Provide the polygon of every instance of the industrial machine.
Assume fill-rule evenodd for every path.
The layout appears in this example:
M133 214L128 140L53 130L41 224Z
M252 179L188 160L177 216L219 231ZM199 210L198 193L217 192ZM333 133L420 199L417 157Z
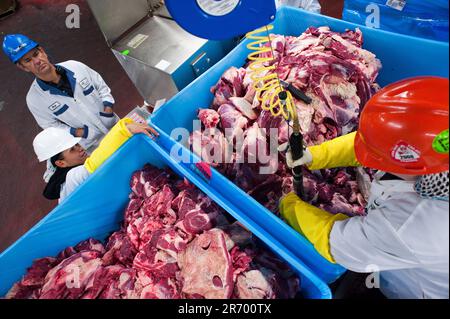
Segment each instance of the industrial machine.
M16 8L17 8L17 4L16 0L3 0L1 1L0 2L0 19L1 19L15 12Z
M197 37L183 30L172 18L163 1L157 0L135 0L131 1L115 0L87 0L90 8L110 48L134 84L145 101L151 106L160 105L176 94L227 54L235 46L236 41L230 38L224 41L211 41Z

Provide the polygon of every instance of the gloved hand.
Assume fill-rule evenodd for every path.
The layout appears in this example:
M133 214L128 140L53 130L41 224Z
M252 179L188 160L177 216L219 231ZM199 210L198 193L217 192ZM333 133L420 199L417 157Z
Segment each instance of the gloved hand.
M294 193L290 193L281 200L279 207L280 213L290 226L303 235L312 243L317 251L325 258L329 261L335 263L333 256L331 255L329 237L335 222L345 220L349 218L348 216L341 214L333 215L323 210L313 206L303 201Z
M279 146L278 150L281 152L286 152L286 159L288 167L292 169L296 167L305 165L309 165L313 162L313 158L312 154L306 146L303 146L303 157L295 161L293 160L292 153L291 149L288 142Z
M84 165L88 172L92 174L96 170L117 150L130 138L135 134L144 134L155 140L159 133L154 129L147 125L135 123L131 118L124 118L117 123L104 138L100 143L98 147L85 162Z
M291 168L301 165L307 165L309 170L313 170L328 169L340 167L356 167L361 166L356 157L354 143L357 132L351 133L323 143L319 145L311 146L306 149L303 157L299 160L294 162L292 159L292 155L288 150L288 142L279 147L279 152L287 151L287 165Z

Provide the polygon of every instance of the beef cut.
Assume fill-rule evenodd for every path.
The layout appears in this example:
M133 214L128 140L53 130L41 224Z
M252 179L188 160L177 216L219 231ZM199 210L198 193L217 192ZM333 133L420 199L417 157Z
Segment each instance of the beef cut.
M363 34L358 28L354 31L348 30L342 33L334 32L328 27L311 27L298 37L277 35L270 36L274 52L274 61L266 62L265 66L274 66L279 78L303 91L312 99L312 103L308 105L294 98L296 108L305 142L309 147L357 130L359 121L359 116L367 101L380 88L376 80L382 64L372 52L363 49ZM211 89L214 99L210 109L214 115L213 125L216 132L214 137L209 136L204 129L193 132L191 142L199 138L203 142L191 149L197 154L271 211L278 214L278 203L280 198L293 190L292 174L285 164L285 154L274 152L270 144L270 130L276 129L278 144L287 142L292 131L292 122L287 122L281 117L275 117L262 106L255 91L251 71L248 64L241 68L232 67L224 73L215 86ZM332 213L342 213L352 216L365 214L364 210L367 200L367 192L362 191L364 185L358 185L359 181L373 178L373 172L369 170L359 170L351 168L342 168L312 172L304 168L304 186L308 202ZM211 120L204 116L199 116L204 128L211 127ZM220 145L214 148L202 149L201 145ZM273 52L266 52L260 57L269 57ZM225 157L228 161L217 161Z
M12 287L6 297L21 299L168 299L191 298L293 298L300 292L299 279L286 265L259 245L254 237L230 217L210 199L186 180L179 180L173 172L146 165L143 169L134 173L130 182L131 189L130 200L125 212L121 229L111 234L105 245L94 239L88 239L73 247L67 247L55 258L49 257L36 260L22 279ZM254 287L243 279L251 277L252 272L258 273L259 284ZM261 255L278 262L269 264L263 260L258 261ZM209 115L208 120L217 121ZM289 287L281 291L279 287ZM262 290L256 294L255 289Z

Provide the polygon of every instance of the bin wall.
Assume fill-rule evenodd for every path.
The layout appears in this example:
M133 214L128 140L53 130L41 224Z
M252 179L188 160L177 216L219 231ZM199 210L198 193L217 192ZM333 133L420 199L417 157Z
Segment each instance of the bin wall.
M147 163L162 168L168 166L182 178L195 179L197 176L190 176L190 171L178 168L170 157L162 148L145 136L141 135L132 138L115 153L109 160L82 185L45 218L0 255L0 296L4 296L15 282L20 280L35 259L51 256L55 256L66 247L75 245L80 242L89 238L93 238L104 241L112 232L119 230L125 209L129 201L129 195L131 191L129 184L133 172L142 168ZM232 216L238 220L258 237L271 250L288 263L301 279L303 297L318 299L331 299L331 291L327 285L296 257L258 226L239 214L237 209L231 202L224 206L232 211ZM206 187L200 187L214 200L226 203L220 196L216 196Z

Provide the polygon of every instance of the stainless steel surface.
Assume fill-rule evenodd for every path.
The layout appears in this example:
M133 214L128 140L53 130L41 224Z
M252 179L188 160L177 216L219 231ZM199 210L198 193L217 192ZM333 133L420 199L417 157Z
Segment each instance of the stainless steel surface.
M166 6L164 5L157 9L153 10L153 14L159 16L167 18L172 19L172 18Z
M212 61L207 52L202 52L192 63L191 61L191 65L197 77L198 77L208 70L212 65Z
M17 6L16 0L4 0L0 1L0 19L12 13L16 10L16 6Z
M157 100L168 99L178 93L178 90L170 74L168 74L158 69L149 66L142 62L130 56L125 56L113 49L113 52L120 63L127 73L131 80L135 85L145 101L151 104L155 104Z
M153 9L157 9L162 6L164 6L164 1L160 0L147 0L149 6L153 11Z
M177 85L184 85L208 69L212 63L206 52L198 54L196 59L195 53L206 44L207 40L198 38L183 30L176 22L172 20L163 2L159 0L134 0L130 1L116 0L88 0L89 5L106 39L114 54L142 96L148 103L155 104L158 100L169 99L179 92ZM192 59L196 60L190 65L194 71L190 72L186 67L180 68L183 64Z
M110 46L123 34L138 22L148 15L150 11L150 8L147 0L133 0L129 1L119 0L87 0L88 3L95 17L98 24Z
M129 56L140 61L150 67L154 68L164 60L171 64L162 70L166 73L171 74L175 71L201 47L208 41L198 38L186 32L174 21L155 16L146 21L132 32L118 42L113 49L119 52L126 50L130 51ZM132 48L133 40L139 38L141 34L149 37L136 48Z

